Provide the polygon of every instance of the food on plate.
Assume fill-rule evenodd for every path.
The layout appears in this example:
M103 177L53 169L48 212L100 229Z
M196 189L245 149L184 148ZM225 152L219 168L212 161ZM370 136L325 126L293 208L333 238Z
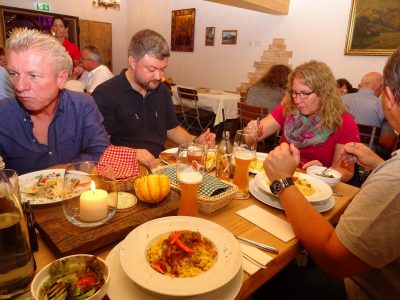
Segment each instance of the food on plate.
M296 177L298 176L293 176L293 181L295 185L305 197L313 195L316 191L308 180L304 178ZM271 185L271 181L267 178L266 177L266 182L269 187Z
M255 170L258 172L263 172L264 170L263 166L264 158L259 157L255 157L253 161L250 164L248 169Z
M177 155L177 151L175 152L161 152L160 155L160 159L166 163L168 164L172 164L176 163ZM207 154L206 165L206 169L208 170L212 168L215 164L215 151L210 150Z
M327 178L333 178L335 177L331 174L325 173L315 173L315 175L316 175Z
M137 198L143 202L154 204L161 202L170 192L170 181L168 176L164 174L150 174L136 179L134 183L134 188Z
M68 258L57 260L50 266L49 277L44 283L40 289L39 294L39 300L63 299L82 300L90 297L96 293L105 283L105 274L107 270L104 264L95 256L73 256Z
M181 278L198 276L212 267L216 261L217 255L217 251L212 242L197 231L182 230L172 232L168 235L164 235L155 241L147 250L147 259L153 269L160 273L168 276Z
M58 172L53 172L46 175L40 174L35 177L35 181L29 186L23 188L21 192L33 198L44 198L53 199L62 197L63 191L63 176ZM79 179L72 179L67 182L68 186L67 189L71 189L75 186L79 184Z

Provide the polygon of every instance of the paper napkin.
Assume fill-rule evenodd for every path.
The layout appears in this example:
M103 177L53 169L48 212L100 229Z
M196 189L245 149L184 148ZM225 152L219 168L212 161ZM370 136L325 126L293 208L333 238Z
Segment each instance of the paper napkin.
M255 205L251 205L245 209L240 210L236 212L239 215L244 218L280 239L285 242L287 242L295 237L295 235L291 226L289 223L281 219L259 207Z
M239 241L243 253L244 253L263 265L265 265L273 259L273 257L261 250L256 248L256 247L249 245L244 242ZM258 271L261 268L244 257L243 260L242 264L243 268L247 273L251 275Z

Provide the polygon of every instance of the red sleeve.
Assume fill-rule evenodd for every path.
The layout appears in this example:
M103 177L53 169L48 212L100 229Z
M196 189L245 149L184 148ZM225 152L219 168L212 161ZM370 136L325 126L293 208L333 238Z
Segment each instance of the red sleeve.
M351 142L360 142L360 137L358 128L357 124L356 124L353 116L347 112L345 112L342 117L343 121L343 125L339 128L338 133L339 134L338 138L337 143L341 144L345 144Z
M72 47L71 45L70 51L69 53L72 59L75 60L80 60L81 55L80 54L79 48L78 48L74 43Z
M285 121L285 117L283 111L283 107L284 106L280 105L278 107L274 109L271 113L272 116L280 125L282 129Z

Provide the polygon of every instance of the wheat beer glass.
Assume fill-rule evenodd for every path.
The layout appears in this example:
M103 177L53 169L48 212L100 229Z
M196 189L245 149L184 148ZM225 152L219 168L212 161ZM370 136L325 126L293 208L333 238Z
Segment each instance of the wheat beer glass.
M237 199L246 199L250 196L248 187L249 181L249 166L251 162L255 157L256 150L257 144L257 133L254 129L246 128L242 130L238 130L235 136L233 150L234 157L236 166L234 175L233 179L233 183L238 186L238 191L233 198Z
M203 172L205 171L206 153L206 147L203 145L190 142L191 143L186 143L179 146L176 164L177 178L180 184L181 190L181 194L180 205L178 215L191 216L197 216L198 203L197 198L197 192L203 178Z

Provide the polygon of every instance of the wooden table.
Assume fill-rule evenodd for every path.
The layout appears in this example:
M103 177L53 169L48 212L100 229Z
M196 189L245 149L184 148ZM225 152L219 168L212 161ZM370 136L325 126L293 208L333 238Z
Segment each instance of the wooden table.
M300 244L296 238L286 243L258 227L236 214L235 212L251 205L256 205L285 220L285 217L282 211L268 206L260 202L253 197L246 200L233 200L227 206L216 212L210 215L200 214L200 217L207 219L219 224L235 234L243 236L278 248L280 252L277 255L271 254L275 258L268 264L266 269L261 269L251 276L244 272L244 280L240 291L236 299L246 299L257 289L276 274L290 262L301 249ZM343 194L342 198L335 196L336 203L334 208L323 214L331 223L336 223L341 215L355 195L360 189L340 182L334 189L335 192ZM39 269L57 258L56 257L39 236L40 251L35 254L36 261ZM98 250L92 253L105 259L114 245Z

